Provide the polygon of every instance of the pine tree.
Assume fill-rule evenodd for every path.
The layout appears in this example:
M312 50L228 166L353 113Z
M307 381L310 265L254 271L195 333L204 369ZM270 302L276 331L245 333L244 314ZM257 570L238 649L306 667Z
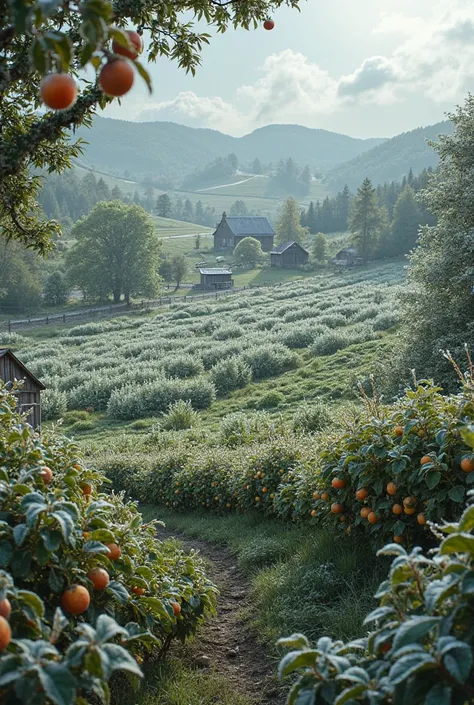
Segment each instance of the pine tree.
M44 299L47 304L51 306L57 306L65 304L69 297L69 288L65 279L60 271L56 270L50 274L45 283L44 290Z
M349 225L349 221L351 201L351 195L348 187L346 184L343 191L338 194L336 198L337 217L337 231L344 232L348 230Z
M192 203L190 199L186 199L183 209L183 220L189 222L194 222L194 211Z
M263 173L263 170L262 165L259 159L255 158L252 165L252 169L251 170L253 174L259 175Z
M113 200L123 200L123 194L117 184L112 190L111 195Z
M377 193L371 182L367 177L359 188L353 202L350 220L350 229L353 241L357 248L364 263L367 263L374 251L377 243L382 216L378 203Z
M243 200L237 200L231 205L230 212L230 216L248 216L248 211L247 206Z
M294 241L303 244L307 238L307 230L301 226L300 219L300 208L298 204L294 199L290 198L284 202L276 229L276 241L278 245L288 241Z
M107 201L112 199L110 188L103 178L100 178L97 183L96 192L97 202L102 201Z
M421 215L413 190L408 184L400 195L396 203L394 211L394 216L391 228L390 248L386 256L395 256L408 253L412 250L416 243L421 222Z
M204 224L204 211L203 206L201 200L200 200L196 203L195 210L195 222L199 224Z
M166 218L172 218L172 204L170 196L166 193L159 196L156 203L156 212L159 217Z
M174 219L179 220L183 220L183 202L181 198L177 198L177 199L174 206L173 215Z

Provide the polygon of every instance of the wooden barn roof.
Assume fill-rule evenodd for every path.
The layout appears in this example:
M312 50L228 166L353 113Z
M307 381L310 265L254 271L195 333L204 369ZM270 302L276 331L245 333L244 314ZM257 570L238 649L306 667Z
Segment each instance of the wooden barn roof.
M295 241L288 241L284 243L283 243L276 247L272 250L271 254L282 254L291 247L291 246L296 244L299 248L308 254L309 254L308 250L307 250L298 243Z
M209 275L223 275L232 274L231 270L230 269L222 268L205 268L203 269L199 269L200 274Z
M12 358L17 365L25 372L25 376L27 376L34 381L41 390L46 389L45 385L18 359L10 349L6 348L0 348L0 358L1 358L7 355Z
M230 229L234 235L241 236L241 235L248 236L262 236L266 235L274 237L275 233L270 223L266 217L258 216L251 216L247 217L239 216L231 216L225 218Z

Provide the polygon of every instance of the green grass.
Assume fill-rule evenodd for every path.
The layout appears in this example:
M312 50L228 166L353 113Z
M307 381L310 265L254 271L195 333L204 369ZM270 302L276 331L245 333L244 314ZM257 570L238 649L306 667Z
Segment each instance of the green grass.
M160 238L164 238L182 235L193 235L197 233L213 233L212 229L202 225L176 220L169 218L163 218L156 216L152 216L152 219L155 225L155 230ZM188 242L194 244L194 240L190 237ZM204 240L203 236L200 240Z
M147 506L141 508L145 519L160 518L170 528L201 539L226 545L236 556L237 563L250 578L252 607L248 616L256 635L272 649L279 637L302 631L312 640L324 635L339 639L347 640L365 635L363 619L374 605L373 596L384 573L384 562L376 558L363 544L351 537L335 540L333 533L266 519L258 515L234 515L224 517L190 512L185 515L177 514L164 508Z
M189 656L189 647L174 647L173 653L165 662L151 663L144 668L144 678L139 684L135 682L135 690L126 679L117 679L112 689L111 705L180 705L251 705L251 701L246 697L235 692L235 686L217 673L213 672L196 670L188 666Z

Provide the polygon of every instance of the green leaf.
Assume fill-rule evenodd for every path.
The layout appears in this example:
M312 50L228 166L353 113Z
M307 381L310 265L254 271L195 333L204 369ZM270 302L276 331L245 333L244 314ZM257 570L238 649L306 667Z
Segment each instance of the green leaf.
M466 427L465 427L460 430L461 435L465 443L469 446L474 449L474 425L470 425Z
M31 551L28 551L19 549L14 551L10 563L10 568L14 577L25 577L30 571L32 555Z
M437 683L434 687L430 689L426 696L425 705L451 705L452 689L448 686L442 683Z
M94 541L98 541L106 543L115 543L115 537L113 533L106 529L102 528L96 530L92 532L91 539Z
M439 622L440 618L438 617L415 617L405 622L398 628L393 641L393 649L396 650L408 644L419 641L425 637Z
M459 531L469 533L474 527L474 506L469 506L463 513L459 522Z
M19 590L17 594L18 599L27 604L33 609L37 616L41 619L44 617L45 609L44 604L40 597L36 594L32 592L25 590Z
M143 676L142 672L136 661L131 654L118 644L106 644L101 647L101 649L108 657L110 666L113 671L118 670L124 670L135 674L141 677Z
M387 616L396 614L395 609L391 607L387 606L383 606L378 608L377 608L368 615L363 622L364 626L371 623L371 622L379 620Z
M457 503L461 503L464 499L465 495L465 488L462 486L458 485L450 489L448 493L449 498L453 501Z
M40 532L42 538L45 546L48 551L53 552L57 550L61 544L62 540L62 533L55 529L46 528L42 528Z
M463 595L474 595L474 571L472 570L465 573L462 581L461 590Z
M126 589L122 584L117 581L111 581L106 589L122 604L126 604L129 600L129 594ZM144 599L146 599L142 597L141 603L143 603ZM156 599L154 598L145 598L147 599Z
M343 691L334 701L334 705L343 705L350 700L356 699L367 691L368 685L364 683L359 683L361 684L353 685Z
M393 664L389 673L389 678L391 682L391 685L397 685L406 680L415 673L424 670L435 668L437 664L434 658L427 653L423 652L408 655L403 657Z
M0 568L4 568L8 566L10 560L13 553L13 547L9 541L0 541Z
M446 669L457 682L464 683L468 680L473 664L473 657L470 645L459 642L456 643L443 657L443 662Z
M22 545L28 533L28 528L26 524L19 524L14 527L13 534L15 542L18 547Z
M396 543L392 543L385 546L377 552L377 556L384 555L391 556L389 555L400 556L407 556L407 552L404 547Z
M84 551L90 553L96 553L109 554L109 550L102 542L96 541L92 541L88 540L88 541L84 543L83 548Z
M47 697L56 705L73 705L76 693L76 680L65 664L50 662L38 668L38 675Z
M105 614L103 614L98 617L96 624L96 638L98 642L103 643L119 634L124 635L128 634L127 630L122 627L111 617Z
M448 536L441 544L440 549L440 553L444 555L446 554L459 553L467 553L474 557L474 536L464 533L456 533Z
M65 580L62 574L59 573L52 568L51 569L48 578L48 582L50 587L53 592L57 593L61 593L64 588Z
M140 62L136 61L134 61L135 66L137 69L140 76L142 77L146 84L148 88L150 95L152 92L152 86L150 77L148 73L144 67Z
M426 483L429 489L434 489L439 483L441 479L441 474L439 471L435 470L429 470L426 475Z
M314 650L305 650L303 651L300 650L296 651L292 651L285 655L280 662L278 670L278 675L280 679L300 668L308 667L307 668L314 666L318 657L318 652Z

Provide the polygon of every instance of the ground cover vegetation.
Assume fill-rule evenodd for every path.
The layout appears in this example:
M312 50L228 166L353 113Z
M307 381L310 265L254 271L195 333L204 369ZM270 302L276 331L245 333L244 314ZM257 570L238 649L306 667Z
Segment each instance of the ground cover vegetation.
M184 639L195 631L206 611L214 608L215 590L205 576L201 560L196 555L184 555L174 544L157 541L154 523L145 525L134 504L126 503L119 495L103 492L104 476L83 464L77 447L65 438L36 434L15 411L16 397L2 386L0 390L0 507L1 511L0 564L0 695L4 703L29 702L63 705L88 701L94 696L105 702L109 701L109 682L118 670L141 676L140 664L147 655L166 652L173 639Z

